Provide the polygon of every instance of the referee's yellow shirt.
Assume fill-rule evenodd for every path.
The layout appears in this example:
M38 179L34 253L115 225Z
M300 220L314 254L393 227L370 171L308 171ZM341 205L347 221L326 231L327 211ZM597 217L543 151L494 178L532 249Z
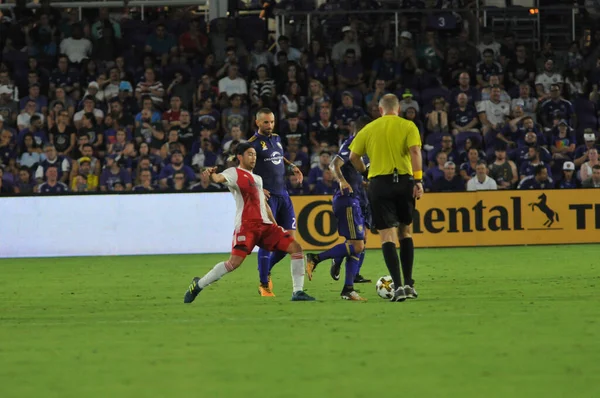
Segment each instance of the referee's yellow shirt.
M352 142L349 148L352 152L360 156L367 155L370 161L370 165L368 177L371 178L376 176L393 174L395 167L399 174L413 175L411 159L409 148L413 146L421 147L421 142L419 130L413 122L394 115L387 115L379 118L365 126L356 136Z

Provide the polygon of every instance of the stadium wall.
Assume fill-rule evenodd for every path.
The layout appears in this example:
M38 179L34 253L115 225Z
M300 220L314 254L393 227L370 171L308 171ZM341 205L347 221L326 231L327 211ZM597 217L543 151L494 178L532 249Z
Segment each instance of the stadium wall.
M230 251L235 211L234 200L229 193L201 194L91 195L87 196L17 197L0 198L0 258L105 255L218 253ZM419 247L492 246L505 245L540 244L600 243L600 199L599 190L574 190L483 192L427 194L417 203L414 227L415 244ZM320 250L342 241L337 235L330 196L297 196L292 198L297 215L298 239L306 250ZM368 248L380 248L379 239L368 232Z

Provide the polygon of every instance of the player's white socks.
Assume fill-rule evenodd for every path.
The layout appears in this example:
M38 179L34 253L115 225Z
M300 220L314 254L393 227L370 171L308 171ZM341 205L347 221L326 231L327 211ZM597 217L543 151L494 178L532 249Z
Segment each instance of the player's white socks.
M291 272L293 284L293 292L303 291L304 282L305 268L304 256L302 252L298 252L300 253L295 253L291 255L292 260L291 261Z
M211 284L217 281L222 278L225 274L234 270L235 268L232 267L230 261L221 262L216 265L205 275L198 281L198 286L202 289Z

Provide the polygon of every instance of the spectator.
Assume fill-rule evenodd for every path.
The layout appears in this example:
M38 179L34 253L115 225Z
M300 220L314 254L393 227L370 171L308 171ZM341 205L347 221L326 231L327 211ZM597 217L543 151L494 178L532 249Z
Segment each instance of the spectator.
M119 39L122 37L121 28L118 22L111 19L109 13L109 9L102 7L99 10L98 22L97 20L91 27L91 34L93 39L97 40L103 37L106 29L106 22L111 27L115 37Z
M318 181L314 190L314 194L321 195L331 195L334 193L336 186L335 188L333 173L328 168L323 171L323 175L321 181Z
M74 153L73 159L90 158L90 164L91 172L97 177L99 177L101 173L101 161L97 158L93 156L94 152L92 145L88 143L80 145L80 146ZM79 162L73 162L69 178L72 181L79 173ZM84 137L87 139L87 136Z
M248 131L249 125L249 115L247 109L244 107L242 107L242 97L237 94L232 94L229 100L231 106L223 110L221 117L222 118L221 123L222 121L223 130L226 135L231 135L231 127L235 125L240 126L241 130L245 133Z
M241 143L246 142L246 135L242 131L239 125L233 125L231 128L229 137L226 137L223 142L223 146L222 148L224 153L232 153L230 149L233 142Z
M499 42L495 41L494 34L491 30L486 29L482 34L482 42L477 46L477 50L479 51L481 58L485 58L486 50L492 50L492 55L494 60L499 60L501 53L501 45Z
M400 84L401 78L401 65L393 59L393 50L388 48L383 53L382 58L376 59L372 66L371 75L370 87L372 87L376 80L380 80L384 81L384 89L393 90Z
M340 135L341 133L338 126L331 121L331 111L329 107L322 106L319 113L319 120L311 123L309 134L310 143L312 144L314 148L319 148L321 142L325 142L331 146L338 146L341 138Z
M68 192L68 188L66 184L62 181L58 181L59 175L59 171L56 165L49 165L45 170L45 182L40 183L40 184L36 189L37 192L41 194L58 194Z
M97 191L99 183L99 178L94 173L91 166L91 159L87 157L82 157L77 160L78 165L79 165L77 174L71 181L71 191L76 192L93 192Z
M7 125L16 125L17 117L19 113L19 106L16 101L13 101L11 97L12 93L11 89L5 85L0 85L0 116Z
M306 104L308 115L307 119L311 120L317 115L320 108L323 104L332 102L330 98L325 92L323 85L319 80L314 79L310 81L309 92L306 100Z
M510 157L519 165L521 165L529 159L529 152L531 147L537 147L539 150L541 160L548 163L552 161L552 156L550 152L545 148L540 145L544 142L540 140L541 135L537 135L536 130L531 130L524 133L524 139L520 140L519 141L517 149L515 151L511 152Z
M48 99L44 96L40 94L40 85L37 83L35 83L29 86L29 95L25 97L20 100L20 108L21 110L25 109L27 103L32 101L36 104L35 111L36 112L46 115L48 112Z
M301 58L302 54L299 50L290 46L290 41L287 36L281 35L278 39L279 52L285 53L288 61L299 62ZM276 60L275 65L278 65L278 60ZM360 53L360 48L359 51Z
M491 76L497 76L499 81L498 85L502 86L503 80L503 74L504 72L500 63L494 61L494 51L488 48L483 51L483 61L478 63L476 67L476 77L479 88L484 88L493 84L489 81Z
M110 155L121 155L127 143L127 135L125 131L121 129L116 131L116 139L114 143L109 143L107 146L107 153Z
M456 86L458 82L458 77L461 73L466 72L468 73L472 68L467 61L460 58L458 49L454 47L450 47L447 51L443 67L442 68L442 81L445 86L452 88Z
M524 190L525 189L552 189L554 184L552 178L549 177L549 172L544 164L539 164L532 168L532 173L527 176L522 176L524 177L518 185L518 189Z
M143 96L149 96L151 99L154 106L161 108L163 104L164 89L162 82L156 80L156 74L153 68L146 68L144 75L144 79L137 84L136 89L136 97L140 103L142 102Z
M46 133L43 129L44 125L39 115L35 114L30 118L30 124L29 128L24 129L19 132L17 136L17 145L23 145L23 138L26 133L31 133L36 144L40 147L48 143L48 137Z
M35 177L38 182L39 183L43 182L44 176L47 176L47 172L48 168L55 167L57 172L57 178L62 182L68 181L70 166L70 162L68 158L57 154L55 147L53 145L47 144L44 148L45 158L40 163L35 173Z
M482 132L487 141L488 141L488 133L492 139L489 142L493 144L493 139L496 135L504 126L510 114L510 106L506 103L501 101L500 97L501 93L500 87L492 87L490 94L490 99L486 101L482 101L478 104L477 109L480 121L483 127Z
M246 96L248 93L246 81L238 75L239 65L233 64L228 67L228 72L226 76L219 80L218 87L219 93L220 95L225 94L230 97L235 94Z
M550 97L542 103L540 112L542 125L546 128L552 128L552 122L554 118L563 119L571 126L576 126L576 118L572 103L566 100L561 97L561 85L556 84L552 84L550 88Z
M41 153L42 151L36 143L32 134L28 132L24 135L22 144L19 152L20 156L18 160L18 165L21 167L25 167L30 170L37 168L40 163L45 159L45 156Z
M498 75L493 74L489 76L489 85L481 89L480 100L482 101L489 100L492 87L501 87L500 80ZM511 102L511 98L505 90L501 88L500 101L509 103Z
M344 91L342 94L342 105L336 111L335 120L336 118L336 123L340 131L339 132L345 134L343 135L348 136L352 130L352 123L365 114L363 108L354 104L354 99L352 93L348 91Z
M538 102L537 98L531 96L531 90L530 86L526 83L519 84L519 97L511 100L511 109L513 109L517 106L521 106L526 115L532 117L534 122L536 121L537 113Z
M460 175L466 183L476 175L476 168L480 161L479 156L479 152L477 148L471 147L468 151L468 161L460 165ZM487 173L487 166L486 171Z
M152 121L152 114L150 110L144 109L142 112L142 117L140 121L140 125L136 128L135 139L139 146L143 141L149 145L151 153L158 155L165 139L165 134L162 128L162 124L158 122L154 123Z
M14 186L15 193L26 194L33 194L35 191L35 185L32 180L31 175L31 170L25 166L21 166L19 170L19 175L18 180ZM0 175L0 185L2 178Z
M200 30L200 22L198 19L194 19L189 22L188 30L180 35L178 41L180 51L185 58L189 60L193 60L198 57L206 55L208 48L208 38L205 33Z
M88 113L93 115L93 118L97 124L101 124L103 120L104 116L104 112L100 109L96 107L96 99L92 96L86 96L83 100L83 109L80 111L75 113L73 117L74 124L76 128L82 128L84 115L88 114Z
M563 78L561 74L554 71L554 63L552 59L548 59L544 64L544 69L542 73L537 75L535 81L536 90L537 96L539 101L543 101L547 100L550 96L551 85L558 85L559 91L558 89L559 94L562 90Z
M586 92L588 84L588 80L579 66L577 66L570 69L565 72L565 83L569 99L574 100L578 98L584 98L584 95Z
M307 155L304 151L300 149L299 140L295 138L290 139L287 149L284 156L288 160L302 171L303 175L309 175L310 162Z
M170 155L171 151L171 148L178 148L179 152L180 150L185 158L186 154L184 145L180 142L178 132L178 127L172 127L168 132L167 136L167 140L162 146L160 151L160 155L163 160L168 161L167 159ZM179 145L173 145L177 143Z
M87 135L89 139L89 143L93 146L94 150L98 151L102 151L104 144L104 134L99 128L96 122L96 119L92 113L85 113L81 121L81 127L78 131L78 136Z
M173 127L178 127L180 122L181 108L182 102L179 96L173 95L170 100L170 108L162 113L162 119L163 129L167 130Z
M441 138L441 146L439 149L435 149L429 152L428 159L428 167L435 167L435 159L438 152L442 152L446 153L448 161L455 163L459 161L459 156L458 152L454 148L454 143L452 138L449 134L444 134Z
M514 86L519 87L523 84L528 86L534 83L536 71L535 63L527 57L527 53L525 45L519 43L516 47L516 56L509 61L506 70L509 83Z
M223 188L218 184L211 182L209 176L204 175L204 173L200 173L200 179L198 183L194 184L190 187L190 190L196 192L216 192L223 191Z
M597 164L593 166L592 171L592 175L582 183L582 187L587 188L600 188L600 165L598 164Z
M575 177L575 163L568 161L563 163L562 174L562 178L558 182L556 188L561 189L574 189L580 187L579 181Z
M531 146L528 150L527 160L521 164L520 169L520 176L521 180L525 179L526 177L534 175L537 166L544 166L547 170L547 175L551 175L551 171L549 165L546 165L540 158L540 148L538 147Z
M286 181L286 187L290 195L302 195L309 194L310 190L308 184L305 180L301 182L296 175L290 175Z
M323 54L317 54L315 62L311 63L308 68L307 73L308 78L318 80L323 86L331 89L334 85L334 71L332 67L326 62L326 56Z
M465 185L463 180L460 176L456 175L456 168L455 164L451 161L447 161L444 167L444 177L439 177L433 182L432 192L460 192L465 191Z
M304 122L301 122L297 114L290 113L287 120L282 123L279 128L279 135L281 136L284 146L287 146L291 140L295 140L303 147L308 147L308 133L306 125Z
M433 99L433 110L426 115L427 125L428 131L436 133L446 133L449 131L448 114L445 109L446 107L446 103L443 97L438 97Z
M183 155L181 151L176 150L171 153L171 163L164 167L161 172L159 176L159 180L160 188L164 190L170 187L173 187L173 177L176 171L181 171L185 174L188 184L194 182L196 178L194 173L192 169L188 166L183 164Z
M213 101L210 97L201 102L201 106L200 110L195 114L197 115L196 124L199 126L200 130L209 130L211 134L217 133L220 129L221 124L220 122L221 118L221 114L217 110L213 108Z
M269 107L276 95L276 88L274 80L269 77L268 72L268 67L264 64L260 64L256 69L256 73L257 77L251 83L251 101L253 105L264 107Z
M92 52L92 45L91 41L83 37L83 30L80 24L77 23L72 26L72 36L63 39L60 44L60 53L66 55L72 64L81 64L83 60L88 59Z
M438 152L436 155L436 163L435 167L428 168L425 174L425 190L429 192L432 188L434 181L444 176L444 171L447 160L447 154L443 152Z
M54 95L54 100L51 104L51 110L57 102L62 104L64 109L68 111L68 113L70 120L74 116L75 110L75 102L72 97L67 95L63 87L56 87ZM76 96L79 93L72 94Z
M364 73L361 62L357 62L356 52L351 48L346 51L343 61L337 66L337 72L338 90L357 89L362 92L366 92L366 86L364 80Z
M5 195L12 194L16 191L15 190L12 184L8 183L4 178L4 168L0 163L0 195Z
M402 96L402 100L400 103L401 109L402 109L406 110L410 108L414 108L417 113L421 110L420 109L418 102L414 100L413 92L409 89L407 89L403 92ZM446 106L445 101L443 97L439 97L444 101L444 107Z
M100 176L99 183L100 190L103 192L111 191L112 192L116 191L116 185L119 184L123 186L124 190L131 191L132 187L131 173L120 166L117 155L109 155L106 159L106 165Z
M319 162L317 166L312 167L309 173L308 178L310 191L313 192L319 182L323 180L323 175L325 170L328 170L331 160L331 153L327 151L322 151L319 155Z
M142 109L135 117L136 126L138 127L141 122L142 116L144 110L148 110L151 116L150 117L151 123L158 123L162 124L161 121L162 117L161 113L155 110L152 100L149 95L142 98Z
M156 28L154 33L149 35L146 41L145 51L152 54L155 58L161 62L162 66L166 66L168 61L169 54L177 51L177 42L173 34L167 33L165 24L159 23Z
M519 179L518 171L515 163L507 158L506 147L502 145L498 145L495 150L495 160L489 167L489 174L496 182L499 189L513 189L518 181Z
M152 171L148 168L141 170L139 174L136 186L132 190L137 193L150 192L157 191L158 187L155 185L153 185L152 178Z
M331 58L334 63L337 64L343 61L345 54L348 49L354 49L357 60L361 58L361 49L359 44L356 40L356 34L354 30L349 26L344 26L342 29L343 36L344 34L343 40L335 44L332 49L332 53Z
M584 141L584 145L579 146L576 150L574 157L574 162L577 168L579 167L589 160L589 150L593 148L597 148L595 144L596 140L596 137L592 129L585 129L583 135Z
M580 174L580 180L585 181L592 177L594 167L600 164L598 152L598 149L592 148L587 151L589 160L581 165Z
M488 170L485 162L479 161L476 166L476 175L467 182L467 191L493 190L497 190L498 188L495 180L491 178L487 175Z
M569 127L566 121L563 118L559 123L557 128L553 129L553 141L551 147L551 151L555 160L572 160L572 158L576 148L576 140L573 131Z
M289 118L289 114L296 114L294 115L304 114L305 99L300 93L300 87L298 83L294 81L289 83L287 89L284 94L281 95L280 100L279 115L281 119Z
M479 121L476 109L468 103L468 98L466 94L462 93L457 96L457 107L453 109L450 115L450 125L452 129L452 134L457 141L462 141L467 137L480 134L480 130L478 129Z
M177 193L177 192L181 193L186 191L187 182L186 181L185 173L182 171L176 171L173 175L173 185L172 187L167 189L167 192Z
M250 59L249 66L251 70L258 70L259 67L264 66L265 68L265 72L267 72L269 67L274 64L274 59L272 53L265 49L265 42L263 38L259 38L255 40L253 49L250 53Z
M65 55L61 55L58 59L57 69L55 69L50 77L50 96L54 93L59 86L64 90L66 94L72 94L74 90L80 89L79 88L78 74L74 71L69 69L69 58Z
M470 85L470 75L466 72L464 72L459 75L459 85L451 91L450 95L451 101L451 108L457 107L457 99L459 94L466 94L468 101L468 105L475 107L476 103L480 101L480 92L474 87Z
M429 72L437 76L444 59L444 53L436 38L436 32L432 30L429 30L425 33L424 42L418 49L417 54L417 58L419 61L419 65L428 72Z

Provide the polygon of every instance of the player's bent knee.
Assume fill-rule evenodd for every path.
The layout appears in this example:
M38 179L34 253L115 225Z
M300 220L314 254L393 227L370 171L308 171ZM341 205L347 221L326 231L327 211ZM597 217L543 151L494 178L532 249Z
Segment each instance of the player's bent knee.
M303 250L301 246L298 242L294 240L295 241L291 242L286 251L288 254L292 254L302 252L302 250Z
M350 242L353 247L356 254L358 254L365 250L365 242L362 240L352 240Z
M392 227L394 228L388 228L380 230L379 231L380 238L382 243L395 242L396 240L397 232L397 228Z
M399 240L402 240L408 238L412 238L411 227L412 226L408 225L401 224L398 229L398 236Z

